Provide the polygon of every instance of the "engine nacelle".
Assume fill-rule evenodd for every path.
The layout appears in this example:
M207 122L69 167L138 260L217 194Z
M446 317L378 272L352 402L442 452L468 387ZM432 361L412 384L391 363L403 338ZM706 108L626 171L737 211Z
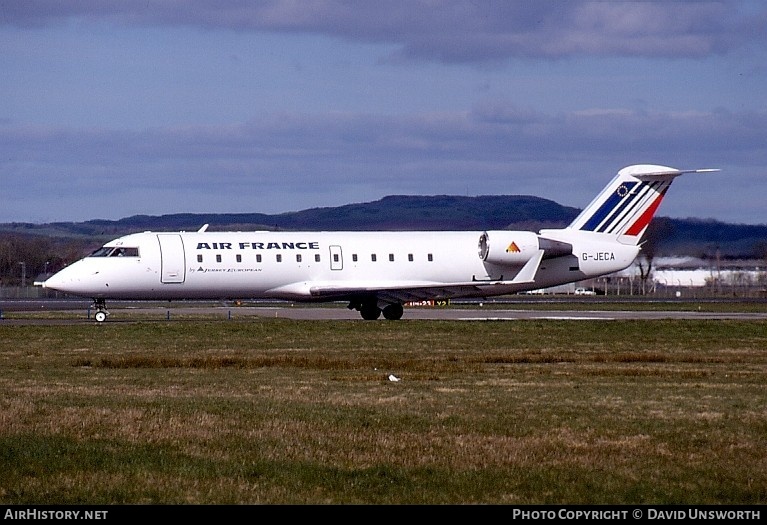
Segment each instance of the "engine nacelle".
M493 264L511 266L524 265L527 261L538 254L539 246L537 234L532 232L510 231L493 231L481 233L478 244L478 255L483 261Z
M563 242L541 237L535 233L522 231L501 231L483 232L480 236L478 244L478 255L483 261L493 264L507 266L516 266L523 265L532 258L538 255L539 250L543 250L543 259L572 255L572 245Z

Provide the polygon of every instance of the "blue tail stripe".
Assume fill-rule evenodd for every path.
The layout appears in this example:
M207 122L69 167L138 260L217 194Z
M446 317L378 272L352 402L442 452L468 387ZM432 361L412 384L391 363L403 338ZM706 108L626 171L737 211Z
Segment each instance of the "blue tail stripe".
M621 202L617 204L608 216L606 221L596 231L603 233L607 231L617 217L620 217L622 212L626 209L634 205L640 198L643 188L641 182L635 189L636 183L630 186L624 183L622 186L626 188L626 190L619 190L624 196ZM615 194L619 194L618 189Z
M610 196L588 220L581 228L581 230L591 231L595 231L605 218L607 218L624 199L628 201L634 200L632 198L625 199L632 195L632 191L638 182L624 182L620 187L613 192ZM619 189L625 187L625 191Z
M614 233L616 229L620 229L625 222L635 213L637 209L641 209L652 196L660 184L659 182L649 183L641 182L633 192L633 196L622 202L613 215L610 220L600 231L608 233ZM621 218L616 224L616 218Z

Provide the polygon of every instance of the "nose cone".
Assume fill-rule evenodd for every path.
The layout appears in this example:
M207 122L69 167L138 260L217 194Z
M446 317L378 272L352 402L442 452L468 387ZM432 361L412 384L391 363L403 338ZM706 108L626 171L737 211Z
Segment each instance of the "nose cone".
M53 275L41 284L44 288L74 295L91 296L96 290L94 289L93 272L87 272L83 265L82 261L78 261Z
M40 285L44 288L62 292L69 292L72 284L72 272L67 271L68 267L51 276Z
M40 283L41 287L58 291L64 291L65 279L61 277L63 270L49 277L44 281Z

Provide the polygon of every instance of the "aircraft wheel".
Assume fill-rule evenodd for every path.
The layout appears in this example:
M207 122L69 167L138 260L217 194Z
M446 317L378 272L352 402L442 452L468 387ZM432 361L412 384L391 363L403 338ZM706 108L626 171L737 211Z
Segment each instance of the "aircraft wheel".
M103 322L105 321L107 317L107 313L104 311L97 311L94 317L97 322Z
M384 317L388 320L398 320L402 318L404 311L403 305L398 303L394 304L390 304L383 309L383 313Z
M381 313L381 309L380 309L375 305L363 305L360 310L361 315L363 319L368 320L374 320L378 319Z

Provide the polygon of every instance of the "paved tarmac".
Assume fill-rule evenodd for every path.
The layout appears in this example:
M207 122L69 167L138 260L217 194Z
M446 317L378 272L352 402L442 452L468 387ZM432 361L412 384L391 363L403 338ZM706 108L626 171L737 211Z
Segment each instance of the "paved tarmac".
M578 309L566 309L559 303L553 303L550 308L539 304L534 309L526 308L520 303L490 304L474 303L448 307L406 307L403 320L422 319L433 320L487 321L544 319L559 320L679 319L716 319L767 320L767 303L761 303L755 312L720 311L712 312L702 303L700 311L650 309L647 303L631 302L614 309L584 309L581 304ZM240 306L225 304L175 302L171 303L155 303L120 301L107 304L110 314L107 322L135 320L134 314L139 313L146 319L169 320L196 315L226 319L240 319L249 317L303 319L308 320L362 320L358 312L347 308L341 304L308 305L284 303L269 303ZM93 322L93 311L89 301L85 300L0 300L0 324L63 324ZM21 312L35 312L43 314L34 316L14 315ZM45 312L57 312L48 317Z

